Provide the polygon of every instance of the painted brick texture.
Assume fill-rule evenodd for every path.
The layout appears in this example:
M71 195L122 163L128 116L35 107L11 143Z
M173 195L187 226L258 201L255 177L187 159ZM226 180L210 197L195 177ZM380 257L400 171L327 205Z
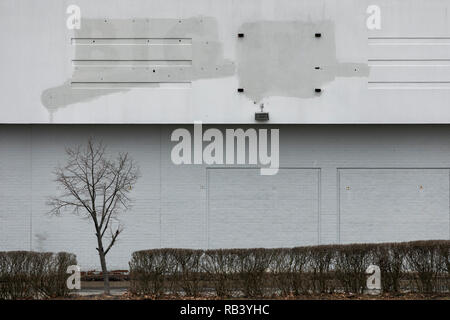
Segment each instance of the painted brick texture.
M127 268L131 253L135 250L164 247L203 248L236 247L275 247L316 244L374 241L378 242L426 239L449 239L449 207L450 128L445 126L322 126L280 125L280 164L282 168L277 176L260 177L258 171L247 166L218 166L192 165L176 166L171 163L170 152L174 143L170 141L171 131L182 126L168 125L57 125L1 125L0 130L0 250L70 251L76 254L83 270L99 269L93 226L87 221L69 214L59 217L49 216L46 199L58 190L51 174L56 165L65 161L64 147L85 143L90 135L103 140L111 152L128 151L140 165L142 176L133 191L134 205L122 218L125 230L108 256L109 267L113 269ZM236 126L217 126L222 130Z

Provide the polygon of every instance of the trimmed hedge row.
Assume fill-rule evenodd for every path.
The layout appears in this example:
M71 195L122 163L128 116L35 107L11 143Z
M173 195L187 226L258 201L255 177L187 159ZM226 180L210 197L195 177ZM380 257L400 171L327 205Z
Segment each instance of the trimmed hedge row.
M63 252L59 253L46 253L23 251L12 251L8 252L0 252L0 299L13 299L46 298L67 296L69 291L66 285L66 281L69 275L66 272L68 266L77 264L75 255Z
M392 292L409 291L426 293L437 292L450 292L449 262L450 241L422 241L399 243L334 245L273 249L236 249L214 250L164 249L138 251L133 253L130 263L130 289L133 294L159 296L166 294L184 294L190 296L195 296L213 289L216 295L220 297L242 296L251 297L300 295L318 293L331 293L337 291L351 293L362 293L366 286L367 276L364 271L371 264L379 265L381 272L382 288L384 292Z

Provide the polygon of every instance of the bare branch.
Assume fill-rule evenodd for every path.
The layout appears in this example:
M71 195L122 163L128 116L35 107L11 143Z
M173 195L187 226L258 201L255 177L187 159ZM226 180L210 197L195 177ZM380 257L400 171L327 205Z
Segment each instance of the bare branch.
M112 247L115 243L118 236L123 230L123 229L119 226L117 230L113 233L111 230L111 241L104 254L107 255L107 254Z
M119 235L123 229L120 225L115 232L111 231L111 223L118 220L119 215L129 209L132 201L129 195L131 189L139 178L139 169L128 153L120 153L114 158L108 156L105 145L101 142L97 143L91 137L85 146L78 146L66 149L67 161L65 166L56 168L54 172L55 180L61 189L61 193L57 197L52 197L46 202L50 207L50 214L60 215L66 212L89 217L94 224L97 238L101 244L105 236L109 236L109 244L102 253L106 255L116 242ZM103 246L99 245L99 254ZM110 230L108 235L107 230Z

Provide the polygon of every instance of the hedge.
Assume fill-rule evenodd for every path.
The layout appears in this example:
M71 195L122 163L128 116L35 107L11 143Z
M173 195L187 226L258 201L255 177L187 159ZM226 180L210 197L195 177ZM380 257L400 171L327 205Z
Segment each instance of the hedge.
M57 253L46 253L23 251L12 251L8 252L0 252L0 299L32 299L58 297L67 296L69 291L66 285L66 281L68 276L66 272L68 266L77 264L75 255L63 252Z
M367 277L365 271L370 264L379 265L381 272L382 288L384 292L396 293L405 291L427 293L450 293L449 260L450 240L433 240L398 243L333 245L289 248L263 249L231 249L211 250L165 249L146 250L134 252L129 264L130 268L131 292L138 295L159 296L169 294L192 296L211 293L220 297L249 297L290 296L338 292L355 293L364 293Z

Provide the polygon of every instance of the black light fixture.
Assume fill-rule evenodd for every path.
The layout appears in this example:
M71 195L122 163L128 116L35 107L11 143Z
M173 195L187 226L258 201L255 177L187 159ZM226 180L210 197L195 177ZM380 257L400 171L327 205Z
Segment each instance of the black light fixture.
M268 121L269 119L269 114L268 112L264 112L264 106L263 102L260 106L261 110L260 112L255 112L255 121Z
M321 93L323 91L319 88L315 88L315 92L317 93Z
M244 33L238 33L238 37L241 38L245 37L244 36Z
M321 36L321 33L315 33L315 37L318 38L322 37Z
M239 88L236 90L240 93L244 92L244 88Z
M256 112L255 115L255 120L258 121L268 121L269 119L269 113L267 112Z

